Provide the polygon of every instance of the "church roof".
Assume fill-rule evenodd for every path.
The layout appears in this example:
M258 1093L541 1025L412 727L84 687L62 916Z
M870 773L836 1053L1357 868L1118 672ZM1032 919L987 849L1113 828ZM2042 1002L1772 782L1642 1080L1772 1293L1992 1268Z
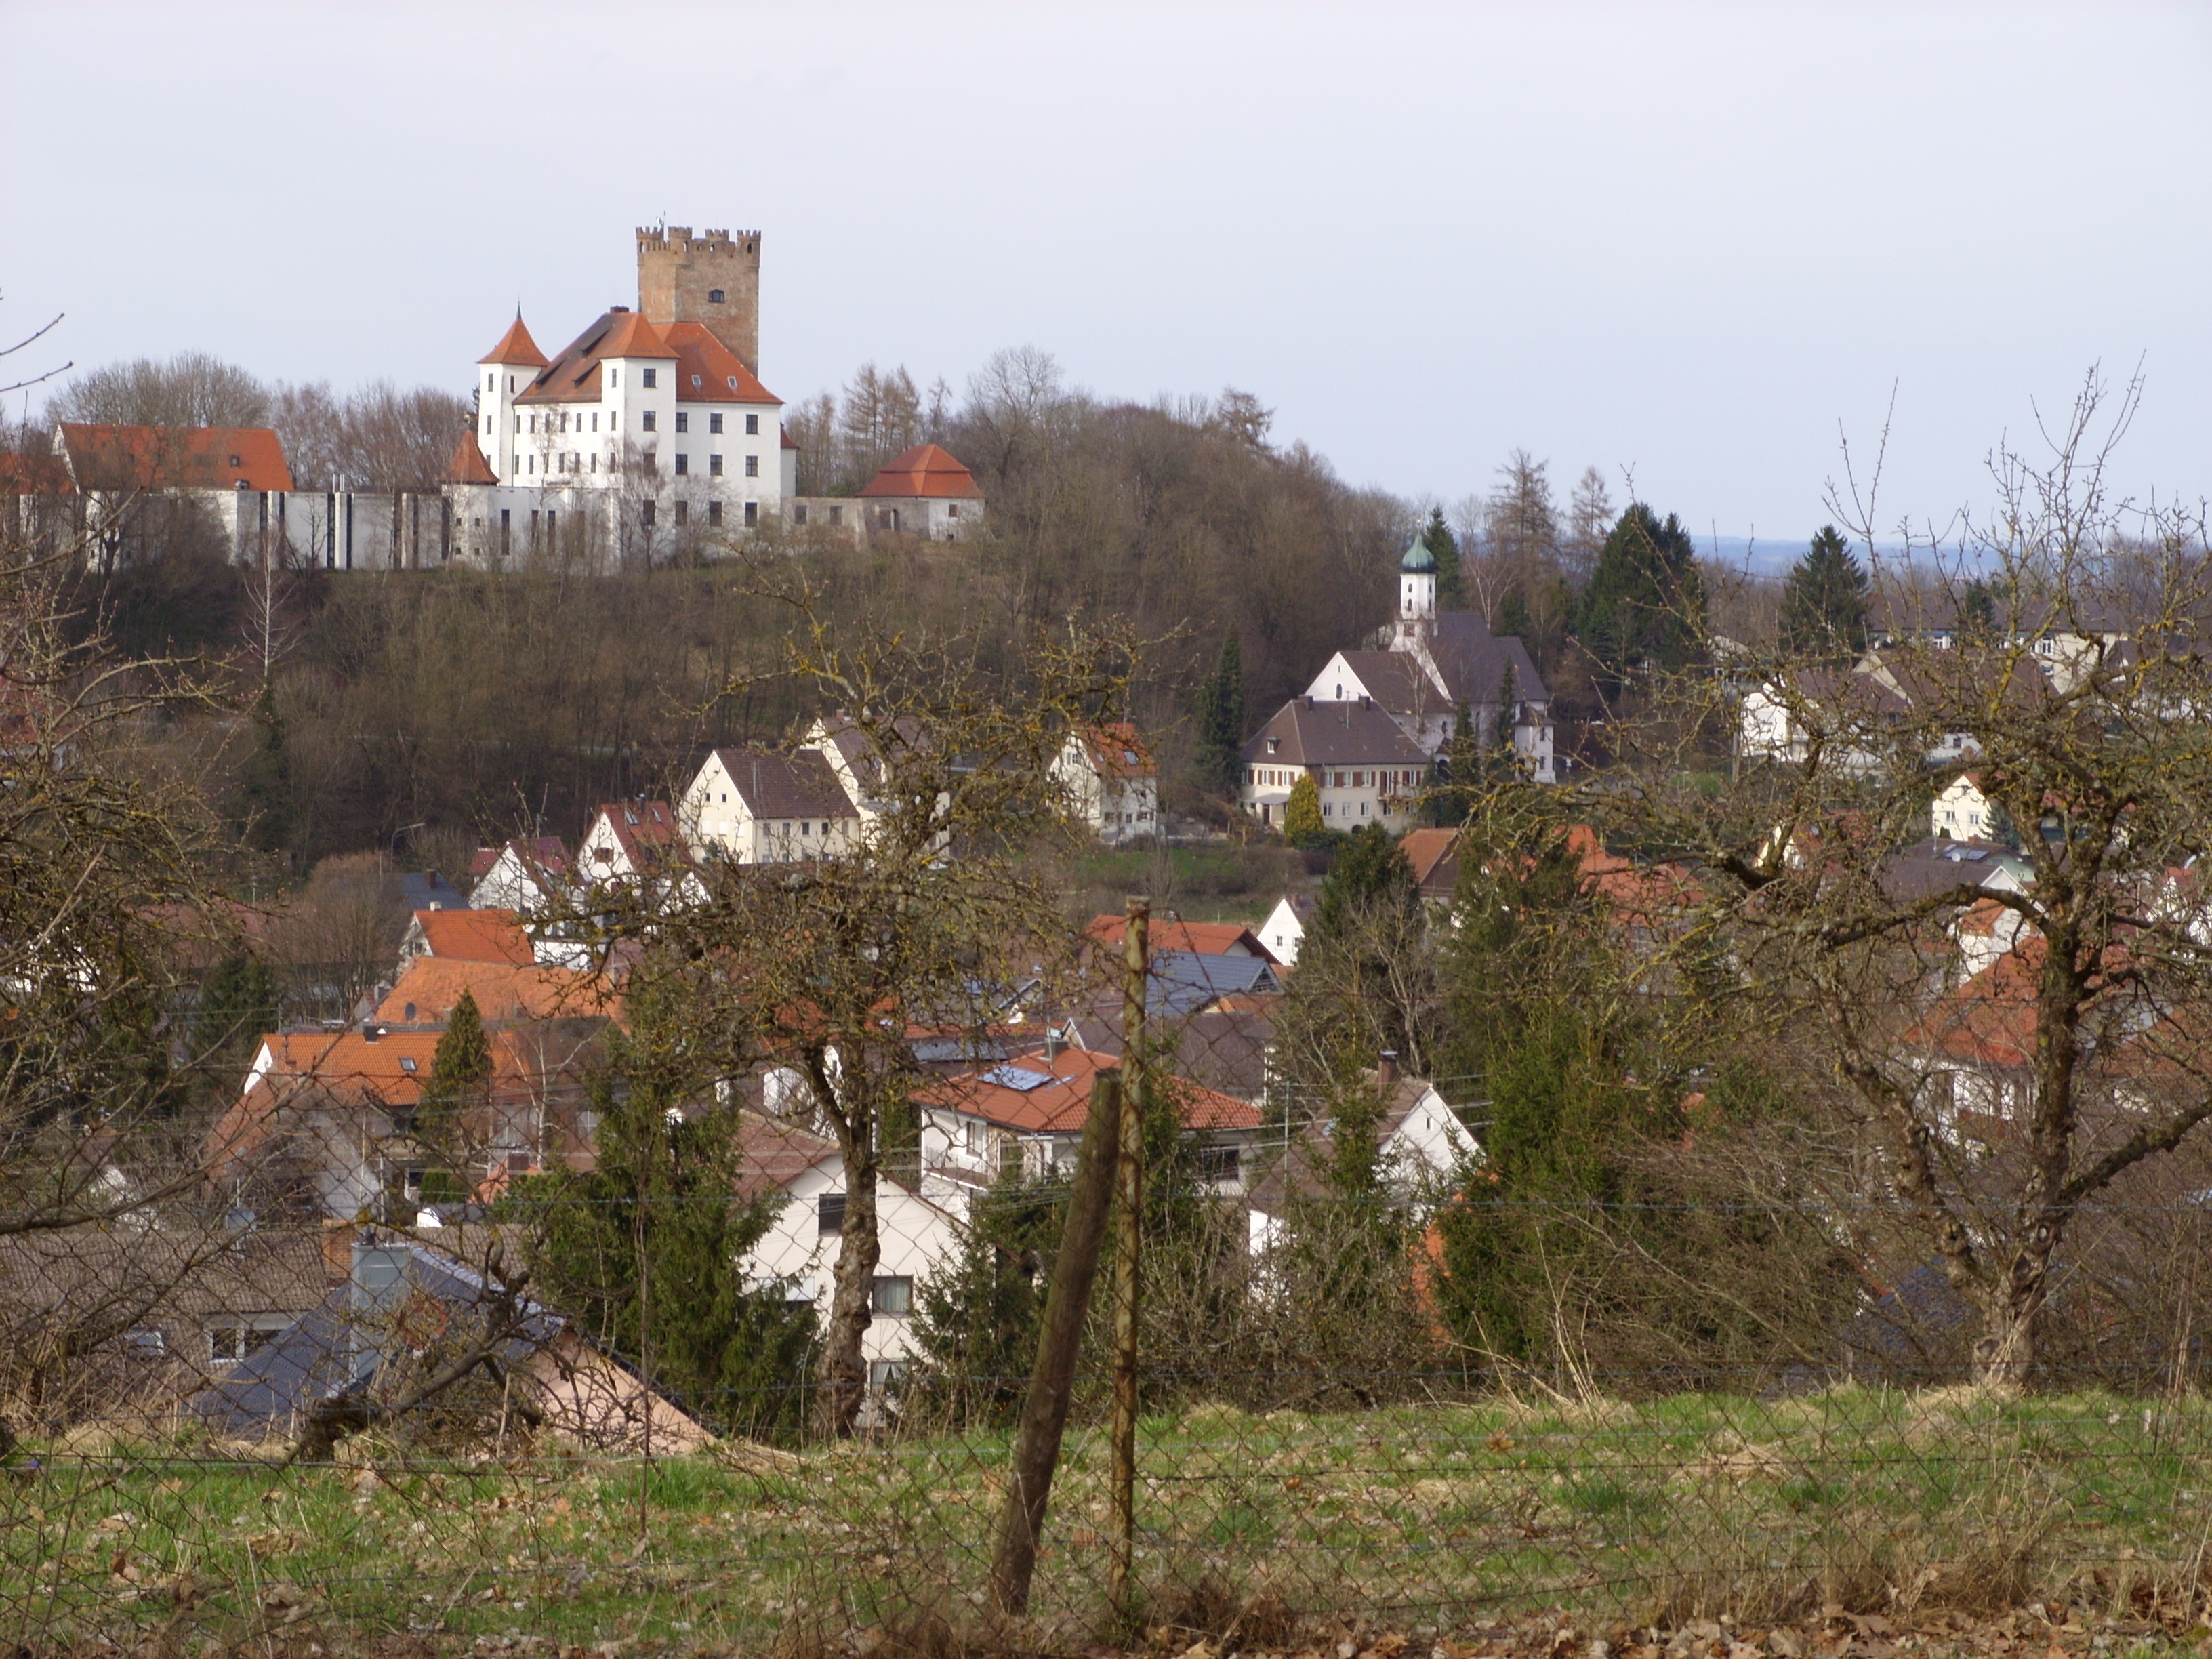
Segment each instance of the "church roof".
M1435 572L1437 566L1435 557L1423 538L1417 537L1401 556L1401 572L1426 574Z
M1442 612L1435 618L1430 642L1431 653L1452 702L1480 707L1494 702L1509 665L1515 675L1516 699L1525 702L1548 702L1548 695L1522 642L1516 637L1492 635L1479 613L1469 611Z
M447 465L444 482L459 484L496 484L498 480L483 453L473 432L465 432L461 434Z
M526 329L519 309L515 319L489 354L478 360L480 363L528 367L540 369L547 365L547 360Z
M909 449L884 466L860 492L862 497L981 499L981 492L968 469L935 443L923 443Z

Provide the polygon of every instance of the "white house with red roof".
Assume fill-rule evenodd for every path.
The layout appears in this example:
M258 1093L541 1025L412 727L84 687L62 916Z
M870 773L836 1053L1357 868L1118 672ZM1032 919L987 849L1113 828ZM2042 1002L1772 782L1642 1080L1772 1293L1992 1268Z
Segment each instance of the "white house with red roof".
M1158 769L1149 749L1133 725L1125 722L1103 725L1072 733L1054 766L1054 776L1067 792L1072 810L1107 846L1159 833Z
M569 550L653 558L686 547L708 550L781 517L787 481L780 400L757 379L758 234L669 228L639 230L640 305L611 307L550 359L518 316L476 368L473 442L457 451L445 489L462 552L488 564Z

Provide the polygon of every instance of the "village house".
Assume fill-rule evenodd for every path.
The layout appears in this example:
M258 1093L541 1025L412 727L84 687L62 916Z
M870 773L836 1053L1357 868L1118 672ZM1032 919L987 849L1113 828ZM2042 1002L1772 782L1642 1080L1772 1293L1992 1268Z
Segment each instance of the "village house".
M1070 1173L1073 1169L1096 1073L1117 1061L1104 1054L1065 1044L1055 1031L1040 1052L1012 1058L981 1069L941 1077L918 1091L923 1170L951 1172L985 1185L1013 1162L1031 1179ZM1160 1081L1173 1095L1184 1133L1197 1138L1201 1171L1219 1188L1233 1185L1262 1122L1257 1106L1172 1076Z
M1286 702L1243 747L1240 805L1246 812L1270 826L1281 828L1291 791L1300 776L1310 776L1318 788L1323 828L1348 831L1370 823L1395 831L1408 827L1429 774L1429 759L1387 712L1368 700L1320 702L1309 696Z
M708 756L678 805L685 840L701 860L714 857L744 865L786 862L836 856L851 851L859 836L861 817L824 755L819 750L803 750L795 754L742 749L717 749Z
M534 961L532 945L514 910L503 908L414 910L402 940L397 970L401 975L417 957L526 964Z
M1132 724L1116 723L1072 733L1053 767L1053 776L1067 792L1075 815L1105 844L1111 845L1159 833L1158 770L1148 748Z
M1281 896L1257 931L1271 955L1285 966L1295 966L1306 927L1312 916L1316 897L1310 892Z
M600 805L579 843L574 866L580 881L592 884L612 883L629 884L673 876L692 861L674 811L666 801L641 799Z
M539 836L511 840L497 848L479 848L471 863L472 887L469 896L469 907L475 909L506 909L526 915L566 892L571 878L571 862L566 845L556 836Z
M780 1283L790 1298L810 1303L826 1317L833 1291L833 1272L841 1246L847 1196L841 1157L834 1142L792 1122L747 1112L740 1126L744 1173L739 1198L781 1197L772 1225L745 1257L744 1270L753 1283ZM966 1224L960 1200L933 1197L889 1176L878 1184L875 1202L881 1255L874 1269L872 1297L874 1317L862 1341L872 1390L879 1393L901 1380L914 1352L911 1321L919 1288L959 1260Z
M1996 842L2010 825L2002 811L1981 791L1979 773L1962 772L1936 796L1931 806L1930 835L1949 840L1969 842Z

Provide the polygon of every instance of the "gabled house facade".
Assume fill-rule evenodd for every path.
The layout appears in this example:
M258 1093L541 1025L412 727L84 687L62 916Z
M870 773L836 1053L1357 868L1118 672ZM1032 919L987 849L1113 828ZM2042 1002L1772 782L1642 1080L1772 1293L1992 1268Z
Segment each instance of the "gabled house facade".
M1370 701L1320 701L1308 696L1285 703L1243 748L1239 801L1243 811L1264 824L1280 828L1292 789L1301 776L1311 776L1319 790L1324 828L1346 830L1372 823L1395 831L1408 827L1430 772L1430 761L1388 712Z
M803 750L794 754L746 749L719 749L710 752L678 805L685 840L699 860L719 858L738 864L777 863L839 856L853 849L860 830L860 815L825 757L819 750Z
M1053 766L1053 775L1066 791L1075 814L1103 844L1113 845L1159 833L1158 770L1150 750L1133 724L1115 723L1072 733Z
M592 885L611 882L629 884L674 876L689 865L692 859L674 810L665 800L638 800L601 805L579 843L574 867L580 882Z

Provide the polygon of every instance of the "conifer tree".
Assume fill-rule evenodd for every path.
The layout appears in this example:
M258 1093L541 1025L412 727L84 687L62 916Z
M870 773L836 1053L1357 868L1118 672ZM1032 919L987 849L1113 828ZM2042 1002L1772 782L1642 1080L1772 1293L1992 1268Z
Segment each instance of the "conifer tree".
M431 1076L423 1088L420 1115L424 1138L444 1145L458 1130L461 1115L467 1109L488 1100L494 1070L490 1047L473 994L465 987L455 1002L434 1052Z
M920 1362L912 1381L912 1399L949 1414L957 1421L1009 1419L1020 1407L1034 1356L1066 1205L1067 1186L1058 1179L1029 1180L1018 1167L1009 1167L976 1202L957 1266L923 1282L916 1294L912 1330Z
M1215 666L1203 690L1200 714L1199 767L1207 787L1233 796L1237 791L1245 720L1245 708L1240 634L1233 623L1224 636Z
M1325 843L1328 833L1322 819L1318 787L1310 773L1302 772L1293 785L1285 809L1284 825L1285 838L1296 847Z
M1459 544L1446 522L1441 506L1434 507L1420 538L1436 562L1436 591L1438 611L1461 609L1465 603Z
M257 735L254 747L246 758L241 783L241 802L248 843L259 851L274 851L287 846L292 825L292 777L289 750L289 727L275 700L273 679L265 678L250 717Z
M1599 689L1609 697L1618 697L1638 670L1682 668L1692 657L1704 610L1703 592L1691 538L1674 514L1661 521L1648 504L1632 502L1605 541L1595 570L1577 608L1572 633L1595 662Z
M718 1106L661 1006L648 994L632 1005L633 1030L609 1037L607 1060L592 1082L592 1107L599 1117L593 1170L557 1170L517 1182L500 1212L526 1225L534 1293L579 1323L583 1331L720 1431L764 1435L795 1426L806 1401L805 1362L816 1325L809 1305L787 1300L782 1282L748 1285L743 1260L772 1225L782 1194L745 1201L735 1197L743 1167L737 1109Z
M1835 526L1828 524L1814 535L1805 556L1792 567L1785 581L1781 623L1782 645L1785 653L1836 659L1856 657L1864 648L1868 633L1869 575Z
M201 988L192 1024L194 1044L218 1091L237 1089L238 1076L259 1036L276 1030L280 1012L276 978L268 965L245 951L235 951L222 958Z

